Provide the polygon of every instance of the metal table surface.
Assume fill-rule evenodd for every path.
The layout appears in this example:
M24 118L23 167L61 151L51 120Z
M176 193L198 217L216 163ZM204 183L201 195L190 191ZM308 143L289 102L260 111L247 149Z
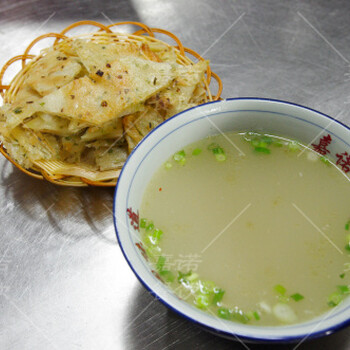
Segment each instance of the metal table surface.
M89 188L82 189L60 187L27 177L1 157L0 213L0 349L22 350L63 349L292 349L296 345L255 345L232 342L210 334L185 320L154 299L140 284L124 260L115 237L112 216L113 189ZM271 0L215 0L134 0L128 1L0 0L0 63L1 67L10 57L21 53L34 37L50 31L59 31L72 22L85 19L97 20L106 23L127 20L141 21L152 27L168 29L178 35L184 44L210 59L213 70L222 77L224 85L223 97L254 96L288 100L314 108L350 124L350 66L350 2L346 0L275 1ZM350 349L350 328L324 338L298 344L297 349Z

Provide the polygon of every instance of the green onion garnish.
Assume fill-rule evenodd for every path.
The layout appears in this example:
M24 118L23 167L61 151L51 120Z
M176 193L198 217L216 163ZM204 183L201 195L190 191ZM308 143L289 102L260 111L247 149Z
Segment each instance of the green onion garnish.
M159 256L158 260L156 264L156 268L158 271L162 271L166 261L166 258L163 256Z
M185 157L186 155L184 150L182 150L174 154L173 159L178 163L181 165L184 165L186 163L186 159Z
M255 312L254 310L253 315L256 320L260 320L260 316L258 312L256 310Z
M350 230L350 219L345 225L345 230L348 230L346 231Z
M169 169L172 168L172 164L170 162L166 162L164 165L165 169Z
M215 283L211 281L199 281L199 289L201 294L205 294L205 295L214 293Z
M290 296L293 300L297 302L304 299L304 296L299 293L296 293Z
M241 323L247 323L249 321L249 317L241 310L237 308L234 311L233 309L232 315L231 317L235 320Z
M268 148L259 146L257 147L256 147L253 149L257 152L261 153L270 154L271 152Z
M270 137L266 135L263 135L261 138L261 142L265 143L265 144L269 145L273 143L273 139Z
M153 231L155 227L152 221L146 226L146 231Z
M148 221L144 218L141 218L140 223L140 228L146 228L147 222Z
M280 294L283 295L286 293L286 288L283 286L279 284L277 285L275 285L274 288L275 291Z
M221 301L225 293L225 291L220 288L215 287L214 290L214 296L212 301L212 305L213 304L215 305Z
M158 244L163 234L163 231L158 229L154 229L154 231L150 234L150 238L153 243L154 241L154 244Z
M246 132L244 139L249 142L253 147L255 151L261 153L268 154L272 153L271 152L268 146L275 145L278 147L283 146L283 144L271 137L267 135L252 132L248 132L247 134Z
M338 285L337 287L338 291L342 294L349 294L350 292L350 290L348 286L346 285Z
M333 293L328 297L328 304L330 307L334 307L338 305L343 299L343 297L341 293L337 292Z
M251 141L251 145L254 147L259 147L260 145L260 140L258 139L252 139Z
M219 145L215 143L211 143L208 147L208 150L212 151L213 155L214 154L217 161L221 162L226 160L226 156L223 148L219 146Z
M147 233L146 238L151 245L158 245L161 238L163 234L163 231L154 228L154 224L152 222L146 227L146 231Z
M275 140L273 144L273 146L278 147L283 147L284 145L285 144L281 141L277 140Z
M338 276L342 279L345 277L345 273L343 273Z
M161 252L161 249L157 246L152 245L152 246L147 245L146 248L146 252L148 257L154 259L152 260L156 260L156 256L157 258ZM149 238L148 239L149 241Z
M192 151L192 155L196 156L200 154L202 151L202 149L197 148Z
M186 282L188 282L187 276L188 278L192 273L192 271L190 271L186 273L184 273L180 271L178 271L178 277L177 279L179 283Z
M174 274L171 271L167 270L163 270L159 272L160 276L167 282L173 282L175 278Z
M230 319L231 315L230 311L228 310L230 309L224 308L219 308L218 311L218 315L220 318L227 319L227 320Z
M326 156L321 156L320 159L322 162L329 166L331 165L331 163L328 158L324 157Z
M205 295L201 294L195 297L195 304L198 308L203 309L207 309L209 307L210 303L210 299L208 295Z
M215 157L217 161L222 162L220 161L225 161L226 159L226 155L224 154L215 154Z
M17 114L23 113L22 112L22 108L20 107L18 107L14 109L14 113Z
M290 151L296 151L300 149L301 148L300 144L296 141L292 141L288 143L288 147Z

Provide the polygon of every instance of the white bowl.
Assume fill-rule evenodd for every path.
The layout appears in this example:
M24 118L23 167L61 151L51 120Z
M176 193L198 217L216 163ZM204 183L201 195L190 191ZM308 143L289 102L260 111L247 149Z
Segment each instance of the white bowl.
M169 119L146 136L129 157L120 175L115 192L114 207L114 222L119 244L129 265L143 285L166 305L186 318L220 335L244 341L263 342L294 342L330 334L337 330L350 324L350 298L346 299L338 306L327 313L310 321L293 325L273 327L245 325L217 318L180 299L163 283L155 276L142 249L140 233L137 229L137 216L145 188L156 170L173 154L187 145L210 135L231 131L255 131L280 135L299 140L305 144L318 144L322 137L330 135L332 142L328 145L329 157L337 160L336 154L350 153L350 129L346 126L330 117L311 109L286 102L265 99L247 98L239 98L208 103L185 111ZM129 218L131 212L134 213L133 221Z

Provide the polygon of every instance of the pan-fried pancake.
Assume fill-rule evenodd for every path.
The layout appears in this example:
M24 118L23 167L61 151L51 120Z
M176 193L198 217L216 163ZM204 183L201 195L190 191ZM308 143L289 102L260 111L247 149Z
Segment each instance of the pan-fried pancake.
M104 180L113 175L117 176L129 153L146 134L166 119L183 110L206 101L206 92L203 79L209 63L205 61L187 65L178 62L175 48L157 41L143 42L114 39L108 40L63 39L56 45L44 51L23 75L23 81L11 103L5 103L0 110L0 138L10 156L25 168L39 167L51 174L83 177L93 181Z

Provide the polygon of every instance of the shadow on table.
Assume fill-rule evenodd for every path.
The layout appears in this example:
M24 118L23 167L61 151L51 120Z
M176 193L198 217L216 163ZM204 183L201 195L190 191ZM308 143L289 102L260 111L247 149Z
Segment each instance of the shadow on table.
M105 236L102 234L108 227L113 226L113 198L114 188L84 187L80 188L76 187L65 187L52 184L46 181L34 179L22 173L6 162L1 171L1 181L3 196L6 202L14 203L17 212L26 216L28 220L38 222L42 225L48 224L56 233L70 237L74 240L78 240L92 235L96 235L103 239L115 244L117 242ZM85 229L87 224L90 229Z
M164 350L175 349L215 349L222 350L226 349L279 350L305 349L309 350L330 349L335 349L339 350L348 349L350 344L350 339L348 330L343 330L333 335L323 338L305 342L297 346L297 344L282 345L250 344L242 344L237 341L232 341L221 338L206 331L188 321L169 309L151 295L147 290L140 285L134 292L133 304L128 317L124 335L125 348L129 349L138 350L160 349Z

